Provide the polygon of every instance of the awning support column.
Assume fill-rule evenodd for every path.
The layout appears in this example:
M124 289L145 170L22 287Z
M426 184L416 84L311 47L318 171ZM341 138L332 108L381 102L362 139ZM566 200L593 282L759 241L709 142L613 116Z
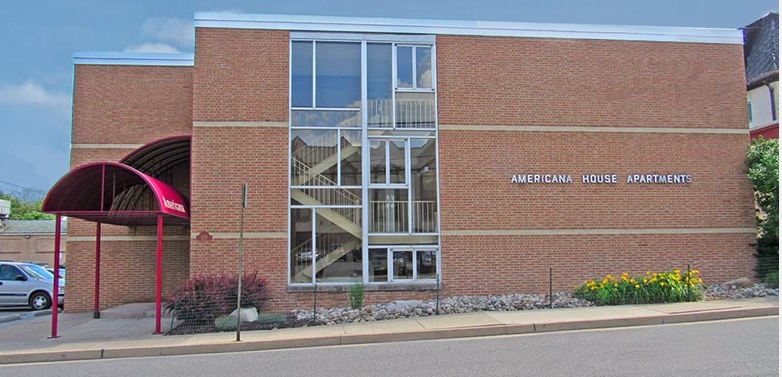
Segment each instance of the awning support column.
M100 273L101 269L100 265L101 259L101 222L96 223L95 266L94 298L94 316L93 314L94 319L100 319Z
M163 249L163 216L159 214L157 220L157 260L156 283L156 317L155 330L154 334L161 334L161 318L162 304L161 300L162 292L162 281Z
M59 277L60 255L60 251L61 247L60 243L61 229L61 215L57 214L56 217L54 247L54 269L55 269L53 282L52 312L51 338L58 338L58 313L59 309L58 305L59 297Z

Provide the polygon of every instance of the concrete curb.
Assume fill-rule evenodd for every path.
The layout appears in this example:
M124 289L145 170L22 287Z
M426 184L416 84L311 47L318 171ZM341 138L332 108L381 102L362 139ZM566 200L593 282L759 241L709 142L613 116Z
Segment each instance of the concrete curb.
M560 331L657 325L769 316L778 316L779 307L753 307L694 311L630 318L590 319L528 324L503 324L441 329L428 329L406 332L341 335L269 340L247 340L240 342L232 342L221 340L209 344L126 347L121 346L96 349L82 349L38 352L34 351L0 354L0 364L85 360L133 357L166 356L268 350L290 348L364 344L424 340L541 333Z

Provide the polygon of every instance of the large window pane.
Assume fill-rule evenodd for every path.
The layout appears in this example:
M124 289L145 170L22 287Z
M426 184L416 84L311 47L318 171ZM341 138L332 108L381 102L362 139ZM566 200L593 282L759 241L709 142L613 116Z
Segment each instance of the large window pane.
M344 130L341 131L340 150L341 172L341 180L340 184L343 186L361 186L362 182L361 145L362 143L360 131Z
M373 44L369 43L367 47L367 91L368 105L367 109L368 117L368 125L371 127L389 127L393 125L392 86L392 44Z
M408 280L414 278L413 263L413 252L409 250L402 251L393 251L393 276L394 280Z
M357 43L318 42L316 46L316 107L353 108L359 108L361 99L361 45Z
M369 233L407 233L409 228L408 223L408 191L405 189L369 189L370 201L370 216Z
M437 266L438 262L437 257L437 250L417 250L416 253L417 275L417 279L437 279Z
M388 282L388 250L384 248L373 248L369 250L369 282Z
M410 139L410 156L412 199L413 213L413 233L435 233L438 227L437 214L437 199L436 144L434 139Z
M399 88L413 88L413 70L412 47L408 46L398 46L396 51L397 53L397 77L396 86Z
M421 46L415 48L416 54L416 88L432 88L432 74L431 70L432 66L431 61L431 47L419 47Z
M362 272L361 241L360 222L357 224L344 218L336 209L324 208L317 208L316 213L316 267L316 282L348 282L361 280Z
M388 145L390 158L389 163L389 183L396 184L402 184L406 183L406 165L407 155L405 147L406 143L404 140L391 140Z
M370 154L370 183L386 183L386 177L387 157L386 150L387 142L384 140L372 140L369 142Z
M290 253L291 267L291 283L310 283L312 280L312 263L313 259L312 234L312 210L304 208L292 208L291 211L290 243L291 247Z
M291 105L294 107L312 107L313 89L312 85L313 81L313 65L312 42L292 42L292 54L291 58L292 62Z
M337 140L338 130L291 130L291 162L292 186L337 186Z
M435 100L434 93L409 93L399 92L396 97L396 127L401 128L435 128L436 121Z
M295 110L291 112L291 127L361 127L361 112L357 110Z

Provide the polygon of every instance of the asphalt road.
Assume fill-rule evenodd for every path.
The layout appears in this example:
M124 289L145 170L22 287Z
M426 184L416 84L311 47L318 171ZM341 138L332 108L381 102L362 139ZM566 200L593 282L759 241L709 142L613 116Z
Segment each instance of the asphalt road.
M344 346L186 356L117 359L0 366L0 376L56 375L60 377L105 376L164 376L168 377L217 376L338 376L342 377L387 376L654 376L667 375L704 376L779 376L779 317L760 318L684 324L493 337Z

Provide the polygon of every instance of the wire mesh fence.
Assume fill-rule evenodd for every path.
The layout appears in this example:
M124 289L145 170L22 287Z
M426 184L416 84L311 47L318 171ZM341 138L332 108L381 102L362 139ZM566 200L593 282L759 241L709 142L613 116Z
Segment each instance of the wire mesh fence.
M692 301L770 295L778 295L778 257L758 261L758 269L765 268L766 280L759 278L739 282L715 284L705 286L696 267L687 265L665 271L654 271L632 275L623 271L589 279L569 291L554 290L561 278L555 268L541 269L541 284L545 280L547 292L532 294L502 294L482 296L444 296L439 277L436 286L422 288L400 295L378 295L374 292L365 292L364 284L356 283L341 287L330 285L313 285L311 290L297 294L300 307L292 310L269 310L273 305L267 281L255 272L245 274L241 286L241 300L238 294L239 284L236 276L194 276L172 296L165 309L172 317L169 335L236 331L238 340L240 331L265 330L281 328L339 324L479 311L502 311L547 309L591 306ZM391 299L387 302L377 303L377 297L407 297L415 299ZM374 295L374 303L366 305L365 298L366 293ZM777 281L768 281L775 273ZM766 284L758 287L757 280Z

